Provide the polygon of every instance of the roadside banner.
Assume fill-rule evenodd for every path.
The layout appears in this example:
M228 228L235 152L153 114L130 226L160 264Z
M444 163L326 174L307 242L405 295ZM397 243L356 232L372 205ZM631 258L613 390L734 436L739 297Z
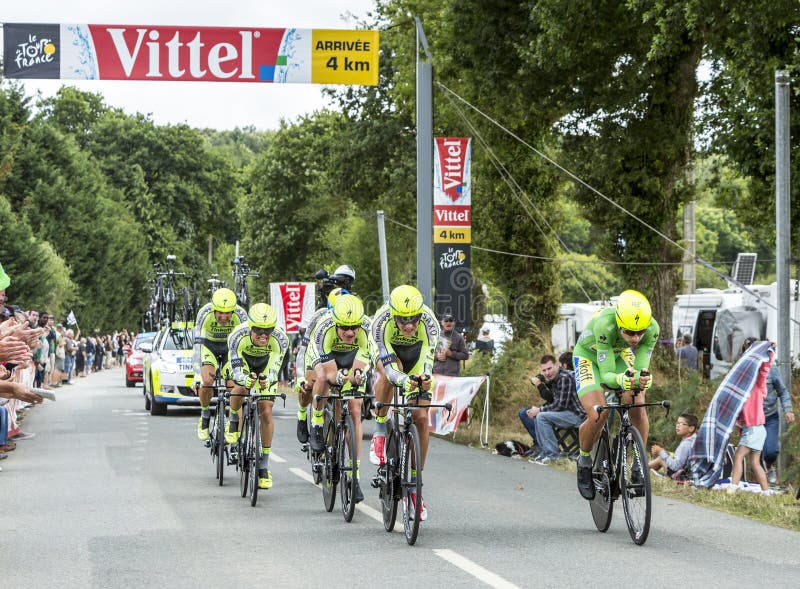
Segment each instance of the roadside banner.
M454 315L458 332L471 329L471 288L473 283L470 263L471 249L471 139L436 137L435 142L434 165L434 200L433 223L435 279L436 294L434 303L435 311L438 316L449 313Z
M285 329L286 333L298 333L300 325L307 324L314 312L315 283L270 283L270 302L276 311L278 319L278 325Z
M440 375L435 375L435 385L432 391L432 404L441 404L448 403L452 404L452 410L449 414L445 408L432 408L428 413L428 428L430 432L441 435L445 435L456 431L459 423L466 420L466 412L475 396L483 385L486 384L488 397L488 377L483 376L475 377L452 377Z
M3 23L5 78L231 82L378 85L379 32L370 30L122 25Z

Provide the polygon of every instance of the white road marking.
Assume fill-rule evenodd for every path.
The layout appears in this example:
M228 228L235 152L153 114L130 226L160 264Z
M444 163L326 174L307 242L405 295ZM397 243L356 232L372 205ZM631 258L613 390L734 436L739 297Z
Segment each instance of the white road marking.
M438 556L490 586L499 589L519 589L519 587L453 551L448 549L434 549L433 552Z
M312 475L303 470L298 468L293 467L288 470L300 478L318 487L320 486L314 483Z
M287 460L271 452L270 455L270 460L271 460L278 463L283 463L287 462Z

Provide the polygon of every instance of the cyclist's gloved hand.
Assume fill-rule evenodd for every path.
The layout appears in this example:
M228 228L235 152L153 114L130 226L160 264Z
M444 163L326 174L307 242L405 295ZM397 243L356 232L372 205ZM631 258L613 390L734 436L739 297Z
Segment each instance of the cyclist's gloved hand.
M617 387L623 390L630 390L633 388L634 380L634 376L632 376L627 373L622 373L617 375L616 380Z
M262 390L266 390L264 389L268 388L269 384L267 377L265 374L261 374L258 376L258 380L259 388Z
M651 387L653 382L652 376L647 370L642 370L639 377L639 385L640 389L647 391Z
M402 388L404 393L408 393L412 391L416 387L416 383L410 376L406 376L402 384Z
M341 369L337 371L336 376L336 385L340 387L344 385L347 380L347 370L345 369Z
M363 371L360 369L356 368L353 372L353 379L356 385L360 385L362 381L363 377Z

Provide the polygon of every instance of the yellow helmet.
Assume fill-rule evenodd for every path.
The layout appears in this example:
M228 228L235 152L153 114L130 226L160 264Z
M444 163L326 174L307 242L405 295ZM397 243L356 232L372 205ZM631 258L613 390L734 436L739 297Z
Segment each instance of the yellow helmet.
M651 307L648 300L642 293L632 290L627 290L620 294L615 306L615 310L616 322L619 328L635 331L640 331L645 329L650 325L652 317Z
M212 295L212 306L214 311L225 313L233 312L236 306L236 296L234 292L227 288L219 288Z
M390 293L389 302L392 316L397 316L408 317L421 314L424 302L422 294L418 289L410 285L402 285L397 287Z
M336 299L331 312L335 325L344 327L361 325L364 313L364 309L363 304L359 297L351 294L343 294Z
M327 305L329 309L333 307L336 300L340 295L345 294L349 292L342 288L335 288L328 294L327 301Z
M276 312L272 306L266 303L257 303L252 306L248 313L248 324L251 328L255 327L263 329L271 329L275 327L277 322L277 316Z

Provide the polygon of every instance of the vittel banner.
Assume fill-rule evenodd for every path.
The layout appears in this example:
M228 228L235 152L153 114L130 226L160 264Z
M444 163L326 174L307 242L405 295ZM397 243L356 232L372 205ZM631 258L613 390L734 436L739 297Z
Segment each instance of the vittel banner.
M315 283L270 283L270 301L276 312L278 319L278 324L285 329L287 333L298 333L300 325L307 324L314 312L314 305Z
M379 35L377 31L277 28L248 28L119 25L53 24L6 24L4 28L4 73L7 78L25 78L231 82L353 84L377 85Z

